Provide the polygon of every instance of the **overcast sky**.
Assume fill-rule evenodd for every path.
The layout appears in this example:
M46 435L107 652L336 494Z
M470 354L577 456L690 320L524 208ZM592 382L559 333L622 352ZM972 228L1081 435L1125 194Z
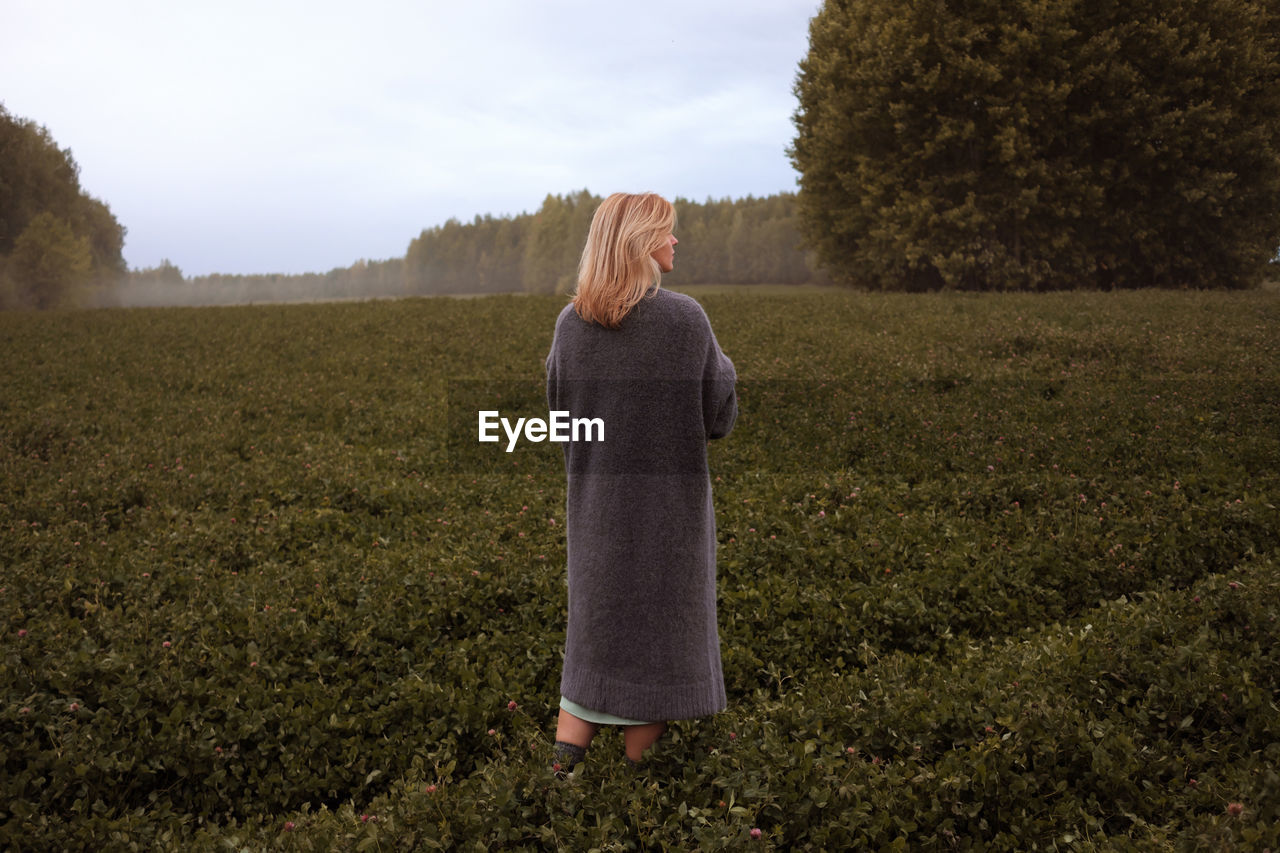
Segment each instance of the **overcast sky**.
M167 257L187 274L322 271L365 259L401 258L414 235L447 219L534 212L548 193L650 191L697 200L794 191L796 175L784 152L792 137L793 84L819 0L658 0L645 3L574 0L384 0L329 2L5 0L0 26L0 99L11 114L43 124L80 165L82 187L107 203L128 232L124 254L130 267L154 266Z

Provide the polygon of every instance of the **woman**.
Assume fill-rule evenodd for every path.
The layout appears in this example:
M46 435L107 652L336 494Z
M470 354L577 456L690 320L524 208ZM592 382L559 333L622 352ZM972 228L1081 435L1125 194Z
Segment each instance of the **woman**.
M706 441L729 434L737 415L734 366L719 347L705 313L692 298L659 288L660 277L674 267L674 207L659 195L610 195L595 212L580 262L576 295L559 316L546 366L549 409L604 421L604 441L574 441L564 444L567 481L568 620L555 751L557 770L567 774L581 759L601 725L623 725L626 757L635 763L665 730L667 721L713 714L726 706L716 619L715 532Z

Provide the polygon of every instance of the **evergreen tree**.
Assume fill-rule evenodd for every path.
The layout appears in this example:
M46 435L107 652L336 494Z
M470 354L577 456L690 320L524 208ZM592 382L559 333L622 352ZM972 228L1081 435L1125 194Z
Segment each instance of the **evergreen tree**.
M584 190L563 196L547 195L537 213L507 217L479 216L465 225L453 218L441 226L422 231L410 244L399 269L404 281L402 292L411 294L500 292L569 293L576 285L577 265L592 217L602 198ZM679 198L672 200L677 212L676 234L682 245L675 271L663 279L670 285L714 283L800 283L819 280L805 251L800 248L792 195L784 193L766 198L722 199L698 203Z
M524 261L524 290L534 293L570 293L576 288L578 264L592 217L602 199L585 189L566 196L548 195L538 213L534 215L528 230L528 239Z
M797 75L797 134L789 153L801 176L797 205L801 230L820 261L839 280L877 288L1047 289L1080 286L1247 286L1256 283L1280 242L1280 10L1261 0L886 0L828 0L811 23L809 51Z

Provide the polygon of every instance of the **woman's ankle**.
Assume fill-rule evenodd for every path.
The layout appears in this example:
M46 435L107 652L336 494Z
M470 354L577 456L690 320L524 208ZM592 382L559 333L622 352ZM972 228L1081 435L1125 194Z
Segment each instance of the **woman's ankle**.
M556 741L553 747L553 771L558 774L570 774L578 764L582 762L585 757L586 747L561 741Z

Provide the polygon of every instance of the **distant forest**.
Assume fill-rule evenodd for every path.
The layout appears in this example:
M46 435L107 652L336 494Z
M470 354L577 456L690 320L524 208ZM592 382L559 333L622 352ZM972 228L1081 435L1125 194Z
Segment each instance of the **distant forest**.
M111 299L125 305L215 304L355 298L502 293L570 293L575 285L577 264L592 216L602 198L584 190L566 195L548 195L537 212L508 216L477 216L467 224L455 219L423 231L410 242L404 258L359 262L327 273L184 276L179 268L165 260L159 267L131 271ZM801 247L794 214L794 195L789 193L760 198L710 200L700 203L677 198L677 262L675 271L664 277L664 284L796 284L829 282Z

